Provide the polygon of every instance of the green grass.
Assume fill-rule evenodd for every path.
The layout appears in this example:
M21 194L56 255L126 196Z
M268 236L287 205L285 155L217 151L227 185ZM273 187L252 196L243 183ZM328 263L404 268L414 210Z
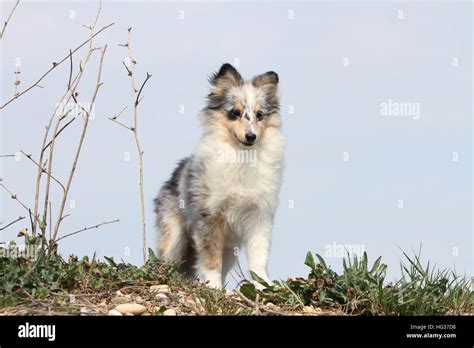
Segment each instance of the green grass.
M172 283L181 278L174 265L159 263L152 253L150 260L145 266L141 267L123 263L117 263L111 258L105 257L105 261L101 262L96 259L95 255L90 259L86 255L81 259L75 256L71 256L66 260L55 251L48 256L47 249L36 244L36 240L31 237L27 237L27 245L34 245L38 248L36 258L14 257L0 257L0 284L2 284L0 291L0 307L13 306L28 300L43 300L55 294L68 294L73 292L90 293L117 290L125 286L140 283ZM13 254L19 254L17 245L11 241L8 247Z
M320 255L316 255L317 263L314 259L312 253L308 252L305 263L311 269L307 279L299 278L267 284L253 274L253 278L266 287L259 296L265 300L286 305L324 307L339 307L347 314L380 315L428 315L471 314L474 297L471 288L471 280L464 277L459 277L453 271L436 269L428 264L424 267L418 253L411 257L404 253L405 262L401 264L402 276L398 281L386 284L386 276L387 266L383 264L379 256L371 266L365 251L361 259L354 255L352 259L348 257L343 260L343 273L339 275L331 269ZM244 286L244 294L253 300L256 296L255 286L248 284Z
M47 310L56 314L78 314L85 305L95 306L100 302L103 309L99 314L106 314L113 304L113 299L117 291L125 292L133 300L139 297L145 300L151 314L162 315L166 307L156 303L149 289L152 284L168 284L171 289L171 305L179 314L198 315L248 315L253 313L282 314L293 314L304 313L305 307L320 308L324 311L352 315L426 315L471 314L474 295L470 287L471 281L448 270L439 270L429 264L423 265L419 253L411 257L404 253L405 261L401 265L402 277L395 282L387 283L386 278L387 267L379 257L371 265L365 252L361 258L344 258L342 274L338 274L329 267L321 256L308 252L304 263L309 267L309 275L305 278L289 279L268 284L253 273L253 278L264 286L264 290L258 292L253 284L247 283L240 287L241 296L228 296L225 292L208 288L202 284L184 279L177 270L177 266L163 263L157 259L151 250L148 262L142 267L117 262L110 258L99 261L94 255L91 259L86 256L80 259L74 256L64 259L54 250L48 253L48 247L38 238L26 236L25 243L38 249L36 258L16 257L0 257L0 313L6 313L17 308L42 314ZM67 299L74 294L82 300L72 303ZM9 243L10 252L18 252L18 247L13 243ZM271 311L266 309L270 302L273 306Z

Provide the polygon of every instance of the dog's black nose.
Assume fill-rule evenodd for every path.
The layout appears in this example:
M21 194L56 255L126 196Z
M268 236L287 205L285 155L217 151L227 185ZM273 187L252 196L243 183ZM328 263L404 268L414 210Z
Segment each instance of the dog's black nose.
M246 136L246 140L250 143L252 143L256 140L256 136L257 137L255 133L246 133L245 138Z

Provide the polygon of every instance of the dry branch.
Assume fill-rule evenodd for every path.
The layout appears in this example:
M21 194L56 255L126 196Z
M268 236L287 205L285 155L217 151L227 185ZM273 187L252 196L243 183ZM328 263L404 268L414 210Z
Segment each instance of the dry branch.
M22 150L19 151L38 167L42 172L47 174L51 179L60 185L64 192L65 190L65 188L63 184L51 174L47 172L41 164L37 162L33 159L31 154L27 154Z
M144 199L143 159L144 150L142 150L138 132L138 106L141 100L140 96L146 84L152 75L147 72L146 77L138 90L136 87L135 77L136 75L135 70L136 60L133 58L131 46L131 26L128 30L128 39L126 44L118 45L127 48L128 52L129 67L123 62L122 62L126 70L131 82L131 89L133 104L133 126L128 126L116 119L122 114L126 107L118 114L108 119L131 131L133 134L136 146L139 162L139 181L140 201L141 213L142 235L142 245L144 262L147 261L146 233L145 204Z
M33 229L33 219L31 209L18 198L19 197L8 188L5 185L2 178L0 178L0 186L9 194L12 199L17 201L17 203L25 209L28 213L29 218L30 220L31 226Z
M77 103L76 96L78 86L82 78L85 69L95 49L92 47L93 39L97 34L95 30L100 16L102 5L99 1L99 6L93 23L89 28L90 30L88 43L89 43L86 54L79 65L79 70L72 82L73 65L72 52L70 49L69 59L70 63L69 70L69 75L66 92L61 99L54 111L46 128L42 146L42 150L40 154L40 160L44 157L45 150L49 147L49 154L48 173L52 173L52 169L55 151L55 142L58 135L73 121L71 121L60 129L59 128L63 119L65 118L72 109L70 109L64 115L63 112L65 110L61 110L61 116L57 118L54 128L51 141L47 144L48 134L58 110L59 106L66 105L73 99ZM43 208L43 218L47 220L49 199L51 183L50 177L48 177L46 183ZM35 198L35 211L37 214L39 199L39 193L42 173L38 170L37 177L37 182ZM57 218L64 219L61 215ZM37 221L35 221L35 226L36 228Z
M66 90L55 107L49 121L46 125L38 161L34 160L31 154L22 153L37 166L37 170L34 201L34 212L25 204L10 190L5 186L0 177L0 186L28 212L32 228L32 235L35 235L38 224L43 234L42 244L46 242L46 222L49 217L49 254L55 249L57 241L84 231L120 221L116 220L108 221L67 234L58 238L58 234L62 221L71 214L64 214L65 207L79 160L92 112L99 90L103 83L101 82L105 54L108 46L98 47L93 47L93 39L115 23L107 25L96 31L97 24L100 16L102 5L100 1L93 25L85 26L90 31L88 39L74 49L69 49L69 54L54 64L30 86L3 104L0 109L4 108L16 99L35 87L42 87L38 84L57 67L69 59L69 71ZM76 116L62 123L73 109L65 110L64 106L68 106L72 98L76 106L83 111L83 120L82 129L79 136L70 171L64 184L52 174L52 169L55 151L55 143L61 133L76 120ZM89 60L96 51L99 52L99 64L97 72L97 79L88 108L83 107L78 101L78 88ZM57 220L53 226L52 205L49 199L52 180L60 185L63 191L57 214ZM79 68L74 77L74 68L73 56L76 52L88 44L84 58L79 63ZM43 187L41 178L46 173L46 182L44 196L44 211L42 217L39 213L40 193ZM25 218L21 217L1 228L4 229ZM12 157L16 155L4 155L0 157ZM38 223L41 217L43 223Z
M114 219L116 220L106 221L101 223L93 226L88 227L84 227L84 228L71 233L69 233L57 239L56 242L57 242L65 238L91 229L95 229L107 224L111 224L114 223L119 222L119 219Z
M0 186L10 195L12 199L16 200L26 211L30 211L30 209L20 200L19 199L15 193L14 193L9 189L4 184L2 179L0 179Z
M73 163L67 180L65 192L64 192L59 208L57 221L54 230L52 237L53 243L56 239L59 231L59 229L62 219L66 202L74 176L77 166L85 136L87 131L90 117L90 112L95 102L99 89L102 85L101 78L104 58L107 47L106 45L100 49L100 59L95 90L94 91L88 111L86 109L86 115L76 151Z
M0 231L2 231L9 227L17 222L21 221L22 220L26 218L24 216L20 216L20 217L13 221L3 227L0 228Z
M103 27L95 33L87 40L78 46L67 55L58 62L53 62L52 67L46 71L43 75L27 88L24 91L20 92L12 98L4 103L0 108L0 110L2 109L18 98L26 93L35 87L39 87L39 83L56 68L60 65L81 48L87 44L87 43L91 42L94 37L98 35L105 30L115 24L111 23Z
M41 150L44 151L52 144L54 138L54 140L60 135L60 134L63 130L73 122L75 121L75 117L74 117L60 129L58 131L54 136L55 137Z
M19 4L20 0L17 0L9 15L5 21L2 29L0 33L0 39L2 39L4 35L6 28L9 22L12 17L14 12Z

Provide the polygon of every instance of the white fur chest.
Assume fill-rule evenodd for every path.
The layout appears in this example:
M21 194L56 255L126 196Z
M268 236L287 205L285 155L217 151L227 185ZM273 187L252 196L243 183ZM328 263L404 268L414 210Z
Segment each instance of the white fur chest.
M209 190L209 198L207 204L211 211L224 213L230 223L236 223L253 212L272 214L277 204L277 197L281 182L283 147L283 138L278 131L278 136L274 135L271 143L263 143L258 146L247 149L236 149L228 144L220 142L203 141L197 153L204 163L204 179Z

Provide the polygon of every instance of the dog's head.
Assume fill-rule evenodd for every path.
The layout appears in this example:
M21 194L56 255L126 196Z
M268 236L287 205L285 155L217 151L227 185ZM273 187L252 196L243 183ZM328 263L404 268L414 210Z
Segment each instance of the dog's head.
M265 130L271 127L280 127L279 106L279 100L277 90L279 78L275 72L271 71L257 76L248 81L244 80L237 70L231 64L223 64L219 71L210 77L211 91L208 96L208 102L203 111L202 120L207 131L215 134L239 147L245 146L249 147L259 143L265 136Z

